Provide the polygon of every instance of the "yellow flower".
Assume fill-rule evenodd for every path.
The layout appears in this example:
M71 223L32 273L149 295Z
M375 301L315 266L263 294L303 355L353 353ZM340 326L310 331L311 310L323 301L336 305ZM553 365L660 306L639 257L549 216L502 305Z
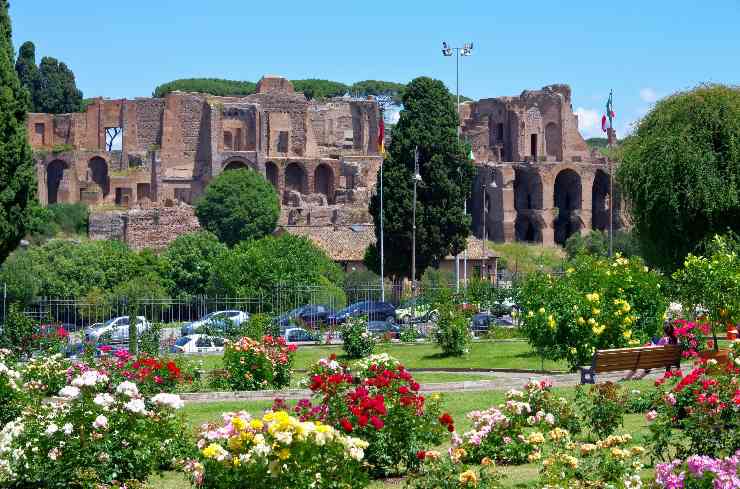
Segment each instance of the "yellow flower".
M238 431L243 431L246 426L246 424L243 419L237 416L236 416L231 419L231 423L234 428Z
M581 325L585 324L586 321L585 320L583 317L579 317L577 321L578 323L579 324Z
M264 424L261 420L257 419L254 419L250 421L250 426L253 430L260 431L264 428Z
M580 445L580 451L582 455L586 455L594 451L598 448L596 445L588 443Z
M472 487L477 487L478 483L478 478L476 474L472 470L468 470L460 474L459 479L460 484L464 486L468 486L472 485Z
M529 318L534 317L534 315L533 311L529 310L527 315Z
M467 453L465 449L463 448L457 448L455 449L454 449L451 455L451 459L456 463L460 462L460 460L466 457Z
M592 326L597 324L597 321L593 318L589 318L588 323L588 324L592 325Z
M535 445L544 443L545 440L543 434L539 432L533 432L531 433L530 433L527 439L528 443Z
M592 308L592 315L597 316L600 314L601 310L597 308Z
M539 451L534 451L534 452L528 455L528 461L530 462L534 462L541 459L541 452Z
M232 460L233 465L236 467L240 466L241 462L239 457L235 456Z
M600 336L604 331L606 327L605 325L596 325L592 327L592 329L593 333L597 336Z
M623 337L628 340L630 339L632 335L632 331L630 330L625 330L623 333Z
M484 457L481 461L481 465L485 466L489 466L493 464L493 463L492 459L488 457ZM428 457L428 453L427 451L427 455Z
M540 307L538 311L539 314L545 314L546 311L545 311L544 307Z
M290 450L287 448L283 448L278 452L278 456L280 460L287 460L289 457L290 459Z
M215 443L212 443L201 451L204 457L209 459L214 458L223 451L223 448L219 445Z

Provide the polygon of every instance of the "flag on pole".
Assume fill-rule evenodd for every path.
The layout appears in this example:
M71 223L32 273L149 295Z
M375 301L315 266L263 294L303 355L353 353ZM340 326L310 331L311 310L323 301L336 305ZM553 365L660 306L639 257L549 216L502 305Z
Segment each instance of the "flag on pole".
M384 121L383 112L381 112L379 121L378 140L378 151L381 156L385 156L384 140L385 132L385 126Z
M602 131L607 133L607 129L613 127L613 119L615 118L615 114L613 110L613 91L610 92L606 105L606 113L602 117ZM608 120L608 125L606 124Z

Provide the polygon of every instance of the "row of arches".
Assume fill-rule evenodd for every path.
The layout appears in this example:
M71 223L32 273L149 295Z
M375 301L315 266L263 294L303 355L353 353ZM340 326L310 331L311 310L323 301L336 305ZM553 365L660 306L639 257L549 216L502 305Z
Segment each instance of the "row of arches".
M69 162L61 159L55 159L46 166L46 178L47 200L48 204L53 204L66 201L71 197L66 194L72 189L69 188L71 179L74 176ZM103 197L107 197L110 192L110 184L108 163L103 157L95 156L88 161L87 166L87 170L86 181L91 182L99 187Z
M538 173L515 168L514 189L514 204L516 212L516 219L514 225L514 232L516 241L543 242L543 231L548 225L542 212L544 195L542 178ZM581 231L585 226L583 213L583 199L584 193L582 177L575 170L567 168L562 170L556 175L552 189L552 204L555 210L552 217L553 238L555 243L563 245L570 236ZM620 209L620 198L617 189L614 189L615 198L611 198L610 177L603 169L598 169L595 174L591 191L591 229L606 231L609 226L609 213L612 212L614 229L618 229L621 224L619 219Z
M329 203L334 202L335 178L334 169L329 165L324 163L318 164L313 172L312 187L309 181L309 173L305 166L298 162L290 162L284 167L282 183L280 177L280 170L276 162L268 161L265 165L265 177L278 191L282 190L286 193L292 191L302 194L315 193L324 195ZM225 162L224 171L242 168L254 168L240 158ZM287 194L284 199L287 203Z

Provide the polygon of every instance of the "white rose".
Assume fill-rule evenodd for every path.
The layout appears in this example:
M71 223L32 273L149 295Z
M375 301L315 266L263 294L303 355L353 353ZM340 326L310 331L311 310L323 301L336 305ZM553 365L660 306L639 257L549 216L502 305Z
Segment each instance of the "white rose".
M146 410L144 401L140 399L132 399L124 405L125 409L135 414L142 414L146 413Z
M62 428L63 432L67 435L71 435L73 431L73 427L72 423L66 423Z
M106 429L108 425L108 418L102 414L98 416L97 417L92 424L93 429Z
M69 399L75 399L80 395L80 391L78 387L72 386L66 386L59 391L59 396Z
M117 386L116 391L118 394L122 394L127 396L131 398L138 396L138 387L133 383L129 381L124 381Z
M97 405L102 407L107 408L116 401L110 394L106 393L100 393L94 398L93 402Z

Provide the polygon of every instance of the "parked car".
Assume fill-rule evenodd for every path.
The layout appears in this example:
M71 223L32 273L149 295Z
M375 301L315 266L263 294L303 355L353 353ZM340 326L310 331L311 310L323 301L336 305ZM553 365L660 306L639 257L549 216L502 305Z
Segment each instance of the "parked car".
M491 326L506 328L514 327L513 317L507 316L497 317L488 312L484 312L475 314L471 320L471 331L475 334L487 333Z
M224 332L231 327L238 327L243 323L248 321L250 316L247 312L236 310L224 310L222 311L216 311L208 314L196 321L185 323L181 328L181 335L184 336L196 334L201 332L207 327L211 332Z
M327 321L331 324L341 324L347 321L351 317L367 316L369 321L386 321L391 322L395 320L396 314L395 308L391 303L376 301L362 301L353 304L329 316Z
M286 342L291 344L295 343L314 342L318 341L318 338L312 333L302 328L288 328L282 336L284 337Z
M322 325L327 324L327 319L333 312L330 308L324 305L304 305L279 316L274 320L282 332L294 324L312 329L316 329Z
M193 334L178 338L176 342L171 346L170 351L175 354L182 353L216 353L224 351L224 338L202 334Z
M399 326L387 321L368 321L368 332L372 335L377 337L381 337L387 335L391 338L395 339L399 338L400 332Z
M408 301L401 305L396 311L396 317L397 321L404 324L408 324L422 322L436 322L439 318L439 314L437 310L432 308L431 305L417 298Z
M129 335L129 316L120 316L108 320L98 327L85 329L85 341L89 343L97 343L104 336L109 336L110 343L122 343L128 341ZM147 319L143 316L137 316L137 334L140 335L149 329L151 325Z

